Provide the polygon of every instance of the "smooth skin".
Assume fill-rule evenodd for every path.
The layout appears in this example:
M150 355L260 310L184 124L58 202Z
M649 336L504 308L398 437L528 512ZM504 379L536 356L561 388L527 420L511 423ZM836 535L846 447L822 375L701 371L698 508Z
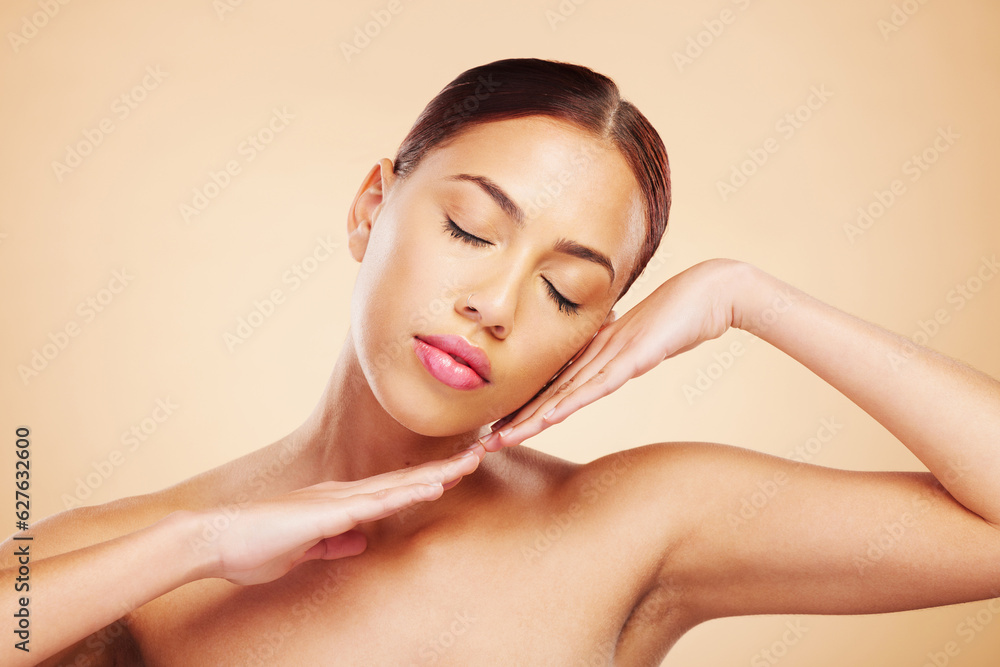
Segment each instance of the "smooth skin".
M997 597L1000 584L1000 383L979 372L829 306L748 264L728 259L708 260L675 275L617 320L612 309L634 259L643 228L638 188L619 153L602 140L551 118L526 118L481 125L432 153L404 180L383 159L366 175L348 215L348 246L360 266L345 346L316 409L299 429L271 445L164 491L55 515L37 525L33 569L34 650L57 651L47 665L87 658L95 665L142 660L147 664L581 664L656 665L682 634L704 620L737 614L886 612ZM575 465L520 444L667 359L735 328L747 330L797 359L876 418L925 463L930 473L841 471L709 442L656 443ZM478 391L460 392L433 379L406 346L415 334L462 334L491 359L491 383ZM779 479L781 487L751 521L731 520L759 483ZM527 214L523 225L481 186L456 174L488 176ZM873 559L866 552L888 523L905 527L898 546ZM615 271L555 248L567 238L606 254ZM477 443L488 423L507 415L501 434ZM14 566L12 540L2 546L2 565ZM560 197L539 199L553 181L563 185ZM207 528L224 517L231 523L217 536ZM444 462L471 445L471 457ZM552 292L578 305L573 313Z
M480 460L475 451L465 450L444 461L436 461L354 482L324 482L275 497L253 502L233 513L222 510L175 511L156 523L120 537L31 563L30 577L36 583L28 595L33 630L28 652L13 651L9 665L34 665L72 643L95 632L142 605L185 584L205 578L218 578L243 586L272 582L302 563L316 559L328 560L357 555L366 549L366 537L354 528L362 523L376 521L419 503L434 500L463 475L474 471ZM0 584L6 592L14 589L18 567L9 567L0 572ZM212 548L191 548L209 535ZM28 545L34 550L33 542L13 542L14 546Z

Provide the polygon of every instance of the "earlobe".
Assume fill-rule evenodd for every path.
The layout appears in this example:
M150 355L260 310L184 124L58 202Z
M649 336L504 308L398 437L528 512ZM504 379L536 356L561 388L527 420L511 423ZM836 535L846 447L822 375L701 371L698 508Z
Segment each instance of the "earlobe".
M395 178L392 160L384 158L371 168L362 183L349 209L347 223L348 245L353 258L360 263L363 259L374 223L377 218L385 198L385 194L391 186Z

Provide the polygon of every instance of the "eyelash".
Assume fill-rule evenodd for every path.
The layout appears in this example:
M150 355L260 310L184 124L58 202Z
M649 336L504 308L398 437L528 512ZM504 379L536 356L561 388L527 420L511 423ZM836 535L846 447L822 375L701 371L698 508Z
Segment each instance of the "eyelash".
M447 217L444 223L444 229L453 237L471 245L477 247L485 247L493 244L469 233L462 229L453 221ZM576 314L580 308L580 304L575 303L567 299L555 289L555 288L547 279L543 278L550 295L557 304L559 311L569 314Z
M448 217L444 224L446 230L454 237L464 241L476 247L484 247L492 244L469 233L457 226L457 224Z

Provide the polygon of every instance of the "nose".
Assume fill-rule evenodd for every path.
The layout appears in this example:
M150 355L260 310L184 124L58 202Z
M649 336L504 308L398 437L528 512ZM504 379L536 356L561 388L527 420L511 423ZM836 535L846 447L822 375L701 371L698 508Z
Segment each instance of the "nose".
M497 338L502 340L510 333L516 302L516 286L515 281L508 280L488 287L482 284L474 288L464 298L460 296L456 299L456 309L465 317L478 321L483 328L487 329Z

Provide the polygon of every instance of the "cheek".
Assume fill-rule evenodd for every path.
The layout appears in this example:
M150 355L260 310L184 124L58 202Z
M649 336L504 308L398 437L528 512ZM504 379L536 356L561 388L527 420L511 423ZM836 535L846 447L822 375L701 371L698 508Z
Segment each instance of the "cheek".
M573 357L576 353L589 344L603 320L603 316L592 314L581 314L575 317L566 318L566 322L560 324L558 331L558 336L552 344L552 354L559 362L553 372L557 371L564 363Z
M351 304L351 320L359 355L370 364L385 360L396 361L400 354L410 354L411 336L423 333L437 333L440 327L434 324L447 316L462 292L451 278L447 264L440 261L441 249L426 233L405 233L397 230L407 228L386 225L381 234L373 234L357 277Z
M527 401L563 367L581 348L589 343L596 328L588 326L584 320L572 324L560 323L531 331L527 349L518 355L520 368L525 369L519 376L519 381L523 383L520 393L524 394L522 403Z

